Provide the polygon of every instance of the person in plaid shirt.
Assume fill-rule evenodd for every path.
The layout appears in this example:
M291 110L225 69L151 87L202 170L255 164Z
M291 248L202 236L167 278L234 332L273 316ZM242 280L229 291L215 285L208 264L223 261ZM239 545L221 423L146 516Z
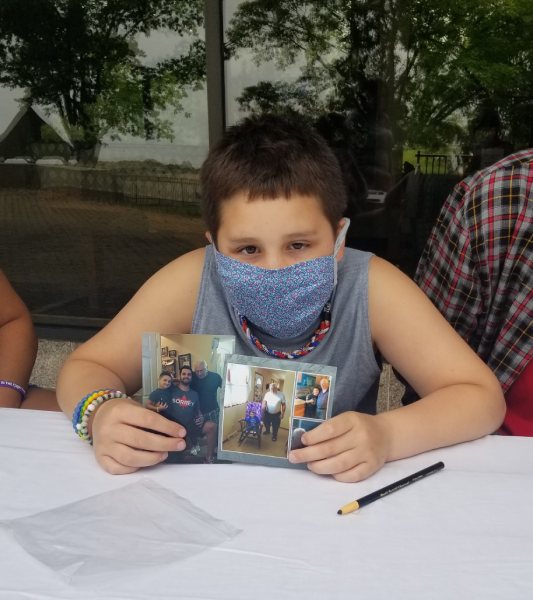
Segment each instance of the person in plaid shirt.
M533 242L533 148L509 156L465 179L456 186L445 202L418 264L415 280L449 322L496 374L506 396L507 412L502 431L508 433L533 436Z

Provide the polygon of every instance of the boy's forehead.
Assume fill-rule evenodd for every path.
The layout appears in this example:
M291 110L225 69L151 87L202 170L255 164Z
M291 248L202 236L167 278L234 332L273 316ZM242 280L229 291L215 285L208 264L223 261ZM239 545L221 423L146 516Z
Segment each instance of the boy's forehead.
M244 191L236 194L223 201L220 206L220 226L246 226L246 219L257 217L264 220L264 226L270 226L282 225L286 220L284 216L292 212L302 215L301 211L304 210L305 220L309 222L323 222L328 220L319 197L293 193L287 197L283 195L272 198L250 198L249 193Z

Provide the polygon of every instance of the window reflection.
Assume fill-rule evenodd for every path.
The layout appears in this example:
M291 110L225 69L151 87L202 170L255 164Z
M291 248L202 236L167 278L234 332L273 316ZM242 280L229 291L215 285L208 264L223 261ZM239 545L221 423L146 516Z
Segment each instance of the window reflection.
M197 0L186 3L135 0L126 4L49 0L38 3L22 0L0 4L0 208L3 226L0 265L33 312L44 314L111 318L150 274L178 255L200 245L203 235L197 204L198 193L197 170L208 148L205 88L205 46L203 36L203 3Z
M478 1L453 0L442 4L429 0L385 0L380 2L357 0L279 2L226 0L226 45L230 58L227 64L228 119L230 123L246 113L268 110L295 111L306 116L321 132L334 149L343 168L350 197L349 211L352 221L348 242L353 246L378 252L412 274L437 213L452 186L470 173L518 149L533 145L533 31L529 24L530 3L526 1L500 0L480 9Z
M208 150L208 130L205 64L204 3L200 0L179 3L163 0L134 0L115 12L112 4L67 0L0 2L0 214L3 226L0 265L33 312L62 316L111 318L150 274L176 256L205 243L198 208L197 170ZM439 3L432 0L317 0L296 2L256 0L224 0L226 117L229 126L251 111L295 111L306 116L328 140L340 161L349 195L350 245L378 252L412 274L440 206L453 185L469 173L519 149L533 146L533 38L529 0L498 0L481 9L475 0L454 0Z

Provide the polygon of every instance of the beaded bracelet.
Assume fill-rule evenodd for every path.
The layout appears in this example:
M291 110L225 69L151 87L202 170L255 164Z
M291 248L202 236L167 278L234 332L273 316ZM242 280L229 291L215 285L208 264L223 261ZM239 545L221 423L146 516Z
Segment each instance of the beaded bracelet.
M88 427L90 418L98 406L108 400L116 398L128 398L127 394L116 390L103 389L94 391L86 395L76 406L73 413L72 421L73 427L76 433L81 439L86 441L92 445L92 437L90 436Z
M23 387L16 383L11 381L5 380L1 380L0 378L0 387L3 387L12 389L16 391L20 394L21 398L21 402L25 397L27 392L26 391Z

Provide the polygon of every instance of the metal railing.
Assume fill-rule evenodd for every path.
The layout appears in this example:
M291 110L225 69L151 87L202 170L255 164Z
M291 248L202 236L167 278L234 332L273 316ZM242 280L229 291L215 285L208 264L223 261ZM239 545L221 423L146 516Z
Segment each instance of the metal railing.
M465 172L468 165L472 159L472 155L468 154L434 154L417 151L416 156L416 167L418 172L429 174L451 174L455 173L462 174Z

